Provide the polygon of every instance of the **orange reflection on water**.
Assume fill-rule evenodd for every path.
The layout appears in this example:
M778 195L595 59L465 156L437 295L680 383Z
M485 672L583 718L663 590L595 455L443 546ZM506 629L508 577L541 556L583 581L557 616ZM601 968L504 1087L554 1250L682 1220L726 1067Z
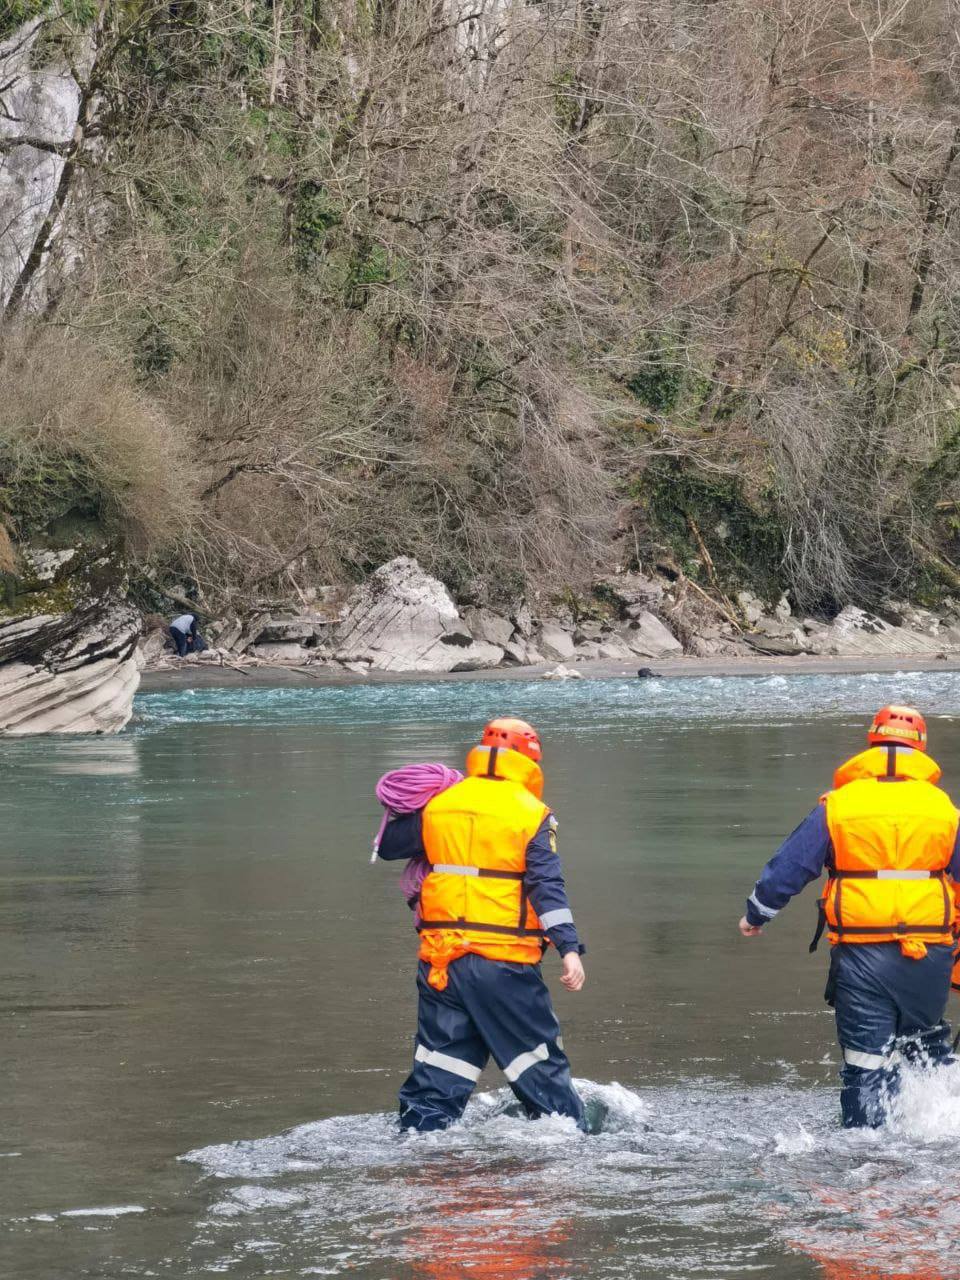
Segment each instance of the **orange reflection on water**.
M427 1280L519 1280L537 1280L571 1272L568 1251L570 1219L555 1217L556 1210L549 1204L550 1194L535 1198L526 1190L511 1191L508 1169L491 1178L491 1169L461 1172L445 1169L426 1169L407 1181L422 1186L426 1215L405 1241L413 1276ZM529 1165L519 1166L516 1172L529 1176Z

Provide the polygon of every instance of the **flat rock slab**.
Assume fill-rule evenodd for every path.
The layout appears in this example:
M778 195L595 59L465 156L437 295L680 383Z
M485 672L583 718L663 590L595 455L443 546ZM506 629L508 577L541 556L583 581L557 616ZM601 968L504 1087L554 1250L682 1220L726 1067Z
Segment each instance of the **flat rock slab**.
M847 606L834 620L832 625L814 634L811 640L817 651L842 657L898 657L925 656L935 658L946 646L946 639L904 627L894 626L856 606Z

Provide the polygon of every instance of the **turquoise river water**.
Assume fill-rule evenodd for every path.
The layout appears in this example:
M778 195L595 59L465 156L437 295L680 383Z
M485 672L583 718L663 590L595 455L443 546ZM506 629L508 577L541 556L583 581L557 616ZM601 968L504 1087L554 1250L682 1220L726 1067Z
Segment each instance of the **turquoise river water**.
M140 695L132 728L117 739L4 742L0 796L0 1006L4 1073L0 1101L0 1275L16 1280L86 1277L338 1276L388 1280L614 1280L723 1280L730 1277L945 1280L960 1277L960 1067L909 1079L896 1120L881 1133L847 1134L837 1128L833 1022L822 1001L826 953L806 954L815 914L813 887L756 942L741 940L735 925L759 867L829 783L833 764L860 747L866 717L885 700L914 701L930 715L931 747L960 795L960 679L951 675L452 683L352 688L209 689ZM486 1075L463 1123L444 1135L400 1138L393 1119L395 1090L409 1067L415 1014L414 935L393 867L368 865L376 777L405 761L437 759L456 764L485 718L504 711L531 718L545 735L548 799L557 811L568 885L587 950L588 985L576 996L559 988L555 956L545 962L577 1078L608 1113L602 1133L585 1138L562 1120L518 1120L495 1072Z

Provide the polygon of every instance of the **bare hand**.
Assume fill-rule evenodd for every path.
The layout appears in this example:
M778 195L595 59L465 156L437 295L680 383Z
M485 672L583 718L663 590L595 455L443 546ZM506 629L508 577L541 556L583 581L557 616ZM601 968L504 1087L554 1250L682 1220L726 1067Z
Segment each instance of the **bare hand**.
M745 915L740 920L738 926L741 933L744 937L756 937L760 935L762 931L762 927L750 925Z
M569 952L562 958L562 967L561 984L570 991L578 991L583 987L585 980L585 971L580 956L575 952Z

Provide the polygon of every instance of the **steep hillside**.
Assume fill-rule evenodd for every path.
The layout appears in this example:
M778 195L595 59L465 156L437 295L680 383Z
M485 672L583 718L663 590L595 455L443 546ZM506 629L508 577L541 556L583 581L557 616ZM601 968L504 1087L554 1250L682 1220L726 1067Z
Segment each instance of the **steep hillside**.
M464 599L504 601L529 588L574 593L600 569L663 563L717 596L743 586L814 612L908 596L928 603L957 587L959 253L953 222L960 178L960 72L954 0L607 0L422 4L412 0L12 0L0 16L0 497L13 538L66 539L86 530L124 545L145 603L158 583L194 584L212 605L360 578L394 554L412 554Z

